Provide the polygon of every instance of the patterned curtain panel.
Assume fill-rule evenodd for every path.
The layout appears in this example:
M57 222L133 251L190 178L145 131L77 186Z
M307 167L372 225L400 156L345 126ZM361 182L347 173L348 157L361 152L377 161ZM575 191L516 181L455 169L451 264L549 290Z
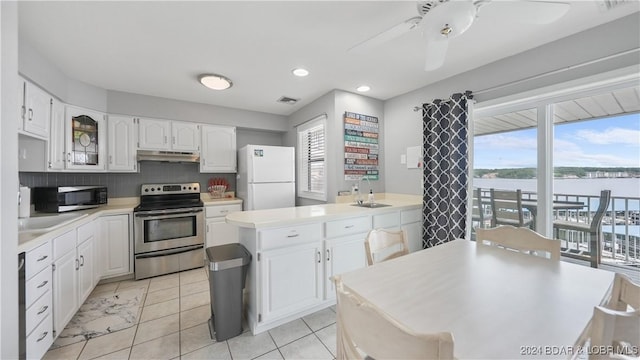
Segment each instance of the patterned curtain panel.
M424 189L423 198L423 248L435 246L459 238L465 238L467 203L468 142L467 136L468 124L467 101L473 99L470 91L463 94L459 93L453 94L449 100L438 100L423 105L423 157L424 161L423 176Z

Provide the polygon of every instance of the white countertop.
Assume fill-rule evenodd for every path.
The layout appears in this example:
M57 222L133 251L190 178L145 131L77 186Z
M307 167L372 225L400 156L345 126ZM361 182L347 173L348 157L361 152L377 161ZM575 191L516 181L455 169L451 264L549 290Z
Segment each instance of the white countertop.
M350 202L347 202L274 209L261 210L237 212L232 213L226 216L226 222L239 227L250 228L255 228L285 226L300 223L315 221L322 221L334 219L364 215L370 215L398 210L419 208L422 204L422 197L418 195L394 194L385 193L387 194L376 194L376 203L387 204L392 206L377 208L368 208L353 206L349 196L342 199Z
M88 216L83 216L60 227L50 231L44 232L39 231L27 232L21 232L18 236L18 253L30 250L42 244L48 240L58 236L78 226L89 222L101 216L124 214L132 212L134 207L139 204L139 197L128 197L126 198L117 198L109 199L107 204L90 210L82 211L76 211L73 213L85 214ZM243 200L235 198L211 199L208 193L203 193L202 199L205 206L218 205L241 204ZM31 217L50 216L54 216L57 214L35 213Z

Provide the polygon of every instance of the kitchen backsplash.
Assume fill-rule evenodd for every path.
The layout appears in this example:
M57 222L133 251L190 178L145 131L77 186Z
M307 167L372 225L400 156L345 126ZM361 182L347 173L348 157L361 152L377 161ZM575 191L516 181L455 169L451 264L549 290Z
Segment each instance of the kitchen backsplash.
M108 197L132 197L140 195L141 184L164 183L199 182L203 191L206 191L208 180L213 177L225 178L230 185L229 191L235 191L236 175L231 173L227 174L211 173L204 174L199 173L199 164L154 162L139 162L140 173L74 173L20 172L19 176L20 184L30 187L49 186L92 185L108 186Z

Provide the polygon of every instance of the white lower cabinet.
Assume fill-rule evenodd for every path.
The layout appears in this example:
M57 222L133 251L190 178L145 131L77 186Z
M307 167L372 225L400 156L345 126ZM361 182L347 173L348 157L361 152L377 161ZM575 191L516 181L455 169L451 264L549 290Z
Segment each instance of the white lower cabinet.
M26 350L28 359L40 359L51 345L53 343L52 324L52 276L50 267L52 254L51 243L47 242L34 249L27 252L25 258L25 311Z
M53 329L57 337L95 287L95 247L96 219L53 239L53 252L54 256L53 269L53 305L54 309Z
M248 315L249 325L254 334L264 331L335 303L335 292L331 277L338 274L364 267L366 263L364 240L372 224L371 216L359 216L344 219L257 230L241 229L240 241L252 254L247 284L249 297Z
M409 210L403 210L400 215L401 221L401 228L406 232L410 252L418 251L423 249L422 244L422 214L421 209L413 209Z
M98 257L100 261L99 267L100 278L106 278L128 274L132 272L131 261L132 256L131 251L132 244L130 234L130 216L127 214L117 215L103 216L99 219L100 223L100 245L96 247L101 255Z
M53 239L54 256L53 269L53 298L54 314L53 329L57 336L71 319L80 305L78 301L78 294L79 290L77 272L79 268L79 261L77 260L75 247L76 237L76 231L75 229Z
M324 257L325 263L324 285L325 287L325 299L335 299L336 296L334 283L331 279L332 276L358 269L366 266L366 257L364 244L367 233L360 234L326 240L324 241L325 247Z
M227 224L225 220L225 216L232 212L238 211L242 211L242 204L224 204L220 205L207 205L205 209L206 223L205 235L206 241L205 247L209 247L238 242L238 228L233 225Z
M260 320L265 322L285 316L318 304L322 302L323 281L322 276L322 241L317 241L274 250L265 251L261 253L258 263L262 288Z

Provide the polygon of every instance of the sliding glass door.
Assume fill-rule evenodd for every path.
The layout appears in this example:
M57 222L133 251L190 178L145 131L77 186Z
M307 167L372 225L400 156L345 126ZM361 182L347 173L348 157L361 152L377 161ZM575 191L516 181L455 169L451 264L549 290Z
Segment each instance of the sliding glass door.
M476 104L472 112L473 141L472 145L472 188L481 189L483 219L492 212L488 189L521 190L524 204L522 211L533 219L529 227L542 234L562 240L564 259L599 266L617 265L632 269L640 268L640 87L637 74L608 79L603 74L599 80L563 88L545 89ZM474 211L471 226L492 226L490 221L481 222ZM610 190L610 198L604 206L600 206L602 190Z

